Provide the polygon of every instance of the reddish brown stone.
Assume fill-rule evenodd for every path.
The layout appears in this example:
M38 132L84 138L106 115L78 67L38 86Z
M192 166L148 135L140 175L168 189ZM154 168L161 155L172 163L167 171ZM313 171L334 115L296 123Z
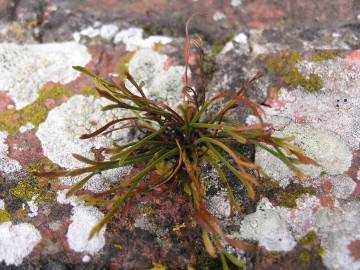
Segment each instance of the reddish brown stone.
M8 109L8 105L14 105L13 101L11 99L7 94L8 93L0 91L0 113L1 113L7 110Z
M333 187L333 185L331 181L329 180L324 180L326 181L322 181L321 186L322 190L326 193L330 193L332 191Z
M331 197L321 197L320 200L320 204L324 207L333 207L335 202L333 198Z
M353 257L358 261L360 260L360 240L353 240L348 246L349 249L352 256Z
M21 165L25 168L30 164L34 163L44 158L42 149L41 144L39 140L35 134L35 129L22 133L18 132L14 137L7 137L7 143L9 146L9 157L16 160L20 162Z

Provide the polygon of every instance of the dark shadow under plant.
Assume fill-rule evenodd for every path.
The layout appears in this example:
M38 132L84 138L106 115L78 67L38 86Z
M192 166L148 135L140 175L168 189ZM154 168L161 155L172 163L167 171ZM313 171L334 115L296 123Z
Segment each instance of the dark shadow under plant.
M222 240L236 248L254 252L255 247L247 243L226 237L218 221L208 210L205 203L205 191L202 184L203 179L201 164L205 162L210 165L217 173L222 186L226 189L231 209L240 213L241 209L235 198L231 187L225 175L224 169L230 171L246 189L249 198L255 199L255 188L260 184L255 176L263 173L260 168L236 149L236 145L254 145L268 151L289 167L297 176L302 177L302 173L295 165L300 164L317 164L312 160L305 156L300 149L288 143L294 138L279 138L273 136L271 126L263 122L258 106L243 95L259 77L259 75L248 81L236 92L223 92L211 98L206 98L206 80L202 76L198 87L192 88L188 77L189 59L191 51L188 24L194 15L186 22L185 71L184 101L176 110L163 103L147 98L143 90L143 82L137 83L130 74L126 73L126 78L134 87L133 91L125 86L125 82L117 83L99 78L96 74L82 67L73 67L77 70L93 78L97 92L103 97L111 101L111 105L105 106L103 110L121 109L128 110L133 116L114 120L92 133L83 135L80 139L86 139L110 133L122 129L143 129L146 135L142 138L123 145L116 144L111 148L102 149L112 156L104 161L91 160L74 153L75 158L87 165L86 167L69 171L58 171L35 173L37 175L52 177L87 175L67 192L67 196L75 195L94 175L100 172L124 166L135 165L140 166L141 170L116 184L109 190L90 195L88 194L80 196L82 200L93 205L108 205L110 209L103 218L91 231L89 238L93 237L123 205L130 206L132 199L138 194L148 192L155 188L171 189L180 186L191 195L195 211L194 216L197 223L202 229L203 242L208 253L213 257L219 256L224 269L228 269L228 260L239 267L243 264L236 257L226 252ZM240 106L246 106L258 117L259 123L251 125L240 124L230 120L227 114ZM202 61L204 57L199 40L194 42L197 52L197 64L201 74L203 70ZM224 157L223 153L229 156ZM228 101L224 102L225 97Z

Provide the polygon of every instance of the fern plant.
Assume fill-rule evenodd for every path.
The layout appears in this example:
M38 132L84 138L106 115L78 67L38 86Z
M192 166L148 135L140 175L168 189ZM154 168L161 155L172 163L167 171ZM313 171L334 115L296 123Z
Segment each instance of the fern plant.
M299 177L304 176L296 164L317 164L313 160L305 156L300 149L290 144L292 137L280 138L273 136L271 126L263 122L259 106L243 95L260 76L259 74L252 79L245 82L237 92L223 92L211 98L206 97L206 81L203 75L196 90L190 84L188 73L191 48L188 25L194 14L186 22L185 71L184 77L185 83L183 91L184 101L176 110L163 103L148 98L143 91L144 82L136 82L130 74L125 73L126 80L132 84L134 90L130 90L124 82L118 83L100 78L95 74L83 67L76 66L75 69L91 77L94 81L96 90L100 96L110 100L112 104L104 107L103 110L121 109L128 110L133 116L114 120L92 133L83 135L80 139L86 139L130 128L143 130L146 134L143 138L121 145L114 142L113 147L102 149L112 156L104 161L91 160L76 154L72 156L87 165L83 168L66 171L58 171L34 173L39 176L55 177L86 175L83 179L72 186L66 196L74 195L95 175L100 172L124 166L134 165L141 166L141 170L116 184L109 190L93 194L82 195L81 199L92 205L107 205L110 209L99 223L90 231L89 239L94 236L124 204L129 205L136 194L148 192L157 187L174 188L179 185L191 196L195 210L194 218L202 230L203 243L208 253L213 257L220 256L224 269L228 269L228 260L239 267L243 264L236 257L226 252L222 243L225 241L235 247L251 252L255 252L255 247L247 243L227 237L222 230L217 219L208 211L205 201L205 191L202 184L203 178L201 164L208 163L217 173L221 184L226 190L231 209L240 212L240 207L236 200L231 187L225 175L225 170L230 171L246 189L249 198L255 199L255 189L260 183L255 175L265 174L261 169L241 153L236 150L238 145L253 145L265 149L285 164ZM259 120L258 124L247 125L232 121L227 115L240 106L247 106ZM197 52L197 64L201 74L203 71L202 61L204 54L199 41L194 42Z

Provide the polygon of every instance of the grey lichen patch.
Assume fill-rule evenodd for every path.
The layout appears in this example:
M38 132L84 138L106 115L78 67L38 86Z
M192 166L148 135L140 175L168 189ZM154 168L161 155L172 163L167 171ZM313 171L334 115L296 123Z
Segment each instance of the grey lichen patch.
M45 156L55 163L65 168L74 168L84 166L81 162L72 157L73 153L79 154L94 159L93 150L103 147L108 147L112 145L113 140L118 140L125 141L130 140L130 134L126 129L108 136L100 136L86 140L79 140L80 136L94 131L110 121L126 115L122 110L116 110L104 112L100 109L108 103L104 98L97 99L92 96L87 97L78 95L72 97L66 102L50 111L45 121L39 125L36 135L40 139ZM130 168L120 168L100 173L93 178L86 184L85 188L95 191L104 189L110 185L111 181L118 181L120 177L128 172ZM79 177L62 178L62 183L67 184L71 184L79 180Z
M114 39L114 43L118 44L121 43L125 44L126 48L126 50L131 51L138 49L147 48L152 48L155 44L159 43L164 44L170 43L172 40L172 38L166 36L154 35L144 38L144 30L140 28L133 27L129 27L131 28L121 30L115 35Z
M128 68L129 72L137 82L144 81L144 93L150 98L164 102L172 108L176 108L176 106L182 99L183 78L184 72L184 66L172 66L166 67L168 59L166 55L161 54L149 49L144 49L136 52L129 63Z
M64 84L68 83L73 80L78 76L78 72L70 68L75 65L85 65L90 61L91 57L85 46L72 42L67 43L54 43L35 45L19 45L7 43L0 44L0 72L2 75L0 79L1 91L6 91L14 102L17 110L21 109L35 101L38 96L38 91L44 86L46 82L52 81Z
M290 231L289 226L281 215L283 211L281 208L274 208L271 204L267 199L263 199L259 204L255 213L246 216L241 224L240 234L247 239L252 240L258 241L260 246L264 246L267 250L272 251L290 251L296 246L296 242Z
M317 254L302 254L300 259L306 260L310 259L314 256L321 256L324 264L330 269L359 269L360 262L353 258L349 249L349 245L355 239L359 239L360 229L358 225L360 221L359 219L360 207L358 202L349 202L343 203L337 202L333 208L323 207L319 199L313 196L306 195L301 197L296 201L297 205L295 209L290 209L279 207L275 207L266 199L262 199L255 213L246 216L241 225L240 233L243 238L248 239L256 240L269 251L288 251L293 249L295 240L304 250L301 251L311 250ZM271 232L265 233L268 227L273 227ZM321 242L321 246L317 245ZM316 239L319 238L320 242Z
M89 235L92 228L100 222L104 215L96 208L87 206L79 205L74 207L72 211L71 222L66 235L68 243L70 248L77 252L82 252L87 254L94 255L100 251L104 247L105 243L105 233L106 227L104 227L91 239L89 239Z
M0 262L4 261L6 265L14 265L19 266L22 262L25 257L29 255L35 246L39 243L41 239L41 235L39 231L31 224L25 223L14 225L10 222L4 222L0 224Z
M295 135L294 145L301 147L306 155L316 160L320 166L308 165L299 165L307 177L318 177L324 171L331 175L335 175L343 173L351 166L352 156L351 150L348 146L337 134L327 131L294 124L289 124L284 130L275 132L275 136L284 137ZM294 174L283 164L278 162L277 158L273 156L266 151L261 149L257 149L255 161L272 179L279 182L282 187L286 187L289 183L289 179L294 177Z

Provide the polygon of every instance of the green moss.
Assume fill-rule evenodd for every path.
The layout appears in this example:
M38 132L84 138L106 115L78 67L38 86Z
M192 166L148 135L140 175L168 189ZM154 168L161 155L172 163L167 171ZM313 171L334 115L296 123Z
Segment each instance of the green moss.
M285 190L280 187L278 183L269 179L264 179L262 186L263 191L268 198L273 202L280 206L291 208L296 208L296 200L304 194L308 194L313 195L315 194L315 190L310 187L305 187L300 184L296 183L291 183L287 186Z
M311 58L312 61L317 62L321 62L327 60L334 60L336 59L336 55L333 52L329 51L321 51L314 53Z
M10 194L19 199L21 199L25 201L30 201L33 197L37 197L36 198L35 202L39 203L39 202L55 200L56 194L41 187L35 177L29 177L31 178L19 182L15 188L10 189Z
M317 75L315 74L311 74L308 79L304 79L301 83L300 85L306 90L309 92L315 92L321 90L323 86L323 82L321 78Z
M280 206L283 206L289 208L295 208L296 206L296 200L304 194L308 194L312 195L316 194L314 189L309 187L305 187L300 184L296 183L291 183L283 192L279 192L275 195Z
M271 252L270 255L271 259L275 262L281 260L285 255L285 253L281 252Z
M310 262L311 258L310 254L308 252L304 251L300 253L299 258L301 261L309 263L307 262Z
M300 239L298 243L301 247L309 249L311 248L313 252L314 252L319 256L323 256L325 252L323 248L321 248L320 243L320 241L318 237L314 231L310 231L301 239ZM301 254L300 255L301 257Z
M318 239L318 237L314 231L311 231L307 233L298 243L299 245L304 246L310 246L315 245Z
M281 80L283 81L290 86L294 87L300 85L302 85L304 80L305 80L301 73L300 73L298 69L293 67L294 68L292 68L282 76L281 75Z
M5 210L1 210L0 208L0 223L7 222L7 221L11 221L12 219L10 213Z
M265 58L265 66L268 71L275 74L280 77L281 81L291 87L302 86L306 91L311 92L315 92L321 90L323 86L323 82L319 76L315 74L312 74L306 79L294 65L303 59L301 55L295 51L285 51L279 55Z
M38 161L29 165L28 166L28 170L30 173L33 172L50 171L58 170L61 168L56 164L52 162L52 161L46 158L45 158Z
M270 72L281 75L285 75L287 72L287 68L293 66L297 63L303 60L303 58L299 53L295 51L289 50L290 51L285 51L283 52L279 55L271 57L266 57L265 60L266 61L265 66Z

